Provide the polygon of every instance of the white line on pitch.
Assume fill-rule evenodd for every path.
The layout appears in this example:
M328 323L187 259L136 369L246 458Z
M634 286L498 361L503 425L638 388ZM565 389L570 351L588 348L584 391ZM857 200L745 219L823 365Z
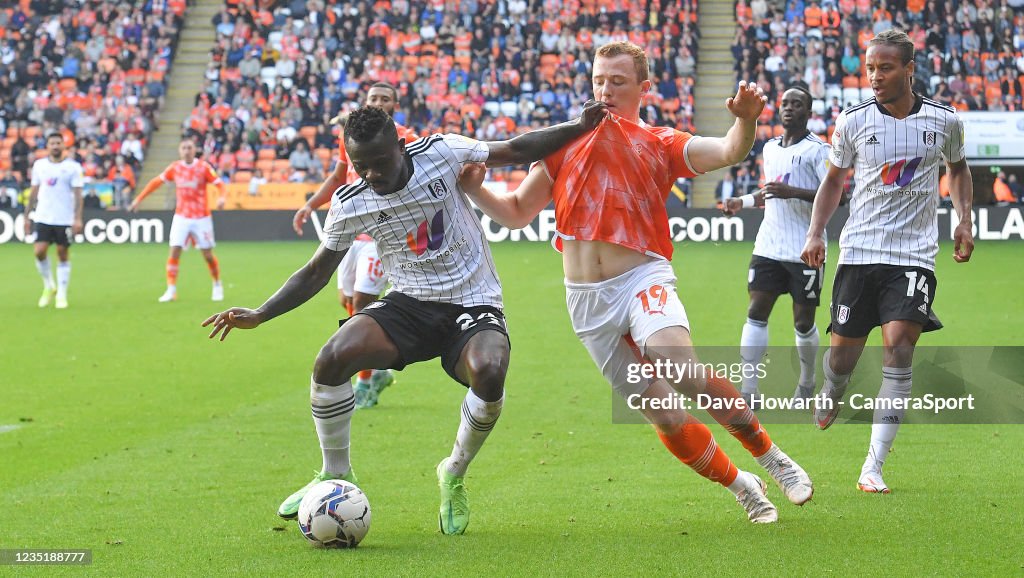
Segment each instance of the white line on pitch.
M0 425L0 434L6 433L17 429L21 427L20 425L14 424L12 425Z

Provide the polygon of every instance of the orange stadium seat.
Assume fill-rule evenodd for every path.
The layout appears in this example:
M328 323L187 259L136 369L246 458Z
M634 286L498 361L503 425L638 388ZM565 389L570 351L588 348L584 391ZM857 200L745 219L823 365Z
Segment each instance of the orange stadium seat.
M259 150L257 157L258 160L272 160L276 159L276 151L272 148L263 148Z
M243 183L248 183L251 179L253 175L250 171L236 171L232 178L232 182Z
M300 128L299 133L301 136L305 138L310 148L312 149L315 143L316 133L316 127L312 126L304 126Z
M269 177L269 174L273 171L274 165L273 167L274 159L261 159L256 162L255 167L261 171Z

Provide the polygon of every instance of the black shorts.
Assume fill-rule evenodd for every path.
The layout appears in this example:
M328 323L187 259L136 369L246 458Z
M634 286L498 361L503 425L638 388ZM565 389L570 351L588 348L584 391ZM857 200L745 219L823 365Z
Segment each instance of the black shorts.
M748 291L759 291L777 295L789 293L795 303L808 304L816 306L820 305L824 268L816 269L807 266L802 263L785 262L754 255L751 260L748 272Z
M839 265L834 282L831 310L831 322L828 330L845 337L866 337L873 328L895 320L908 320L921 324L925 332L941 329L942 325L932 310L937 288L937 282L933 271L920 267L874 264L870 265Z
M458 378L455 369L464 348L473 335L486 330L498 331L508 339L508 334L504 315L501 310L491 306L464 307L459 305L418 300L405 294L393 291L381 299L370 304L355 315L369 315L378 323L395 344L399 352L400 359L391 369L401 370L409 364L433 359L440 356L444 370L454 379L469 388L469 385Z
M34 224L34 230L36 235L35 242L44 242L66 247L70 246L74 237L71 226L57 225L50 225L38 222Z

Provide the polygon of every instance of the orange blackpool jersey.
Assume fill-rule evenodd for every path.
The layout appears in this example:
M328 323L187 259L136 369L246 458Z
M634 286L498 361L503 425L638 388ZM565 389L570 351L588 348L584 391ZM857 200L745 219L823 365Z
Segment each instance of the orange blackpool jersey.
M673 251L666 209L667 198L677 178L697 176L686 158L686 147L694 135L668 127L653 127L643 123L637 124L611 114L596 130L579 138L543 160L544 168L554 182L552 190L556 214L556 227L559 237L572 240L601 241L615 244L646 254L671 260Z
M195 158L192 163L188 164L180 160L173 163L160 175L162 180L166 182L174 182L176 189L176 214L186 218L202 218L210 215L207 194L207 185L218 182L217 174L211 165L205 161Z
M339 156L340 162L344 162L347 166L346 177L346 183L352 183L359 180L359 176L353 168L344 145L344 134L343 130L339 137ZM417 139L418 137L414 130L395 123L399 140L407 144Z

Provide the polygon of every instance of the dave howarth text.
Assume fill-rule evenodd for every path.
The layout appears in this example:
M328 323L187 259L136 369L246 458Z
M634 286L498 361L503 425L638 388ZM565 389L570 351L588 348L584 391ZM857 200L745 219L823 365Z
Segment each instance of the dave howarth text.
M766 363L751 364L739 363L695 363L685 362L681 364L673 363L667 360L658 360L654 362L640 363L630 363L627 369L627 382L632 384L663 379L672 384L685 380L707 379L713 377L727 380L733 383L739 383L744 379L755 377L762 379L767 377Z

